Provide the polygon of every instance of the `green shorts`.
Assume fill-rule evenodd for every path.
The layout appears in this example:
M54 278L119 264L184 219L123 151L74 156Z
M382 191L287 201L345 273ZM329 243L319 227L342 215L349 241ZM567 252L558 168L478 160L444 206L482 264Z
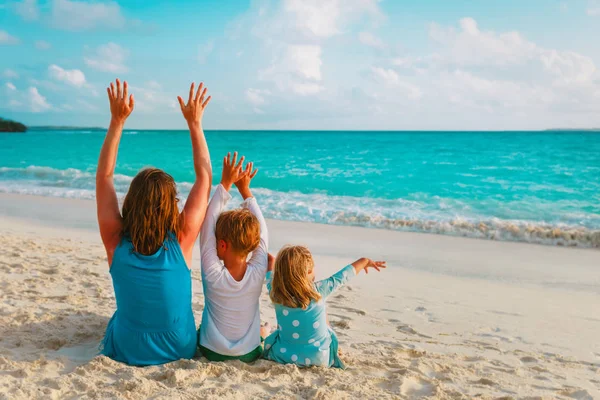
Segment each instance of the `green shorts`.
M246 363L249 363L254 361L261 357L263 350L262 345L260 345L256 348L250 352L246 354L238 356L233 356L223 355L215 352L201 345L200 344L200 328L197 332L198 338L198 347L204 357L205 357L210 361L215 362L231 360L239 360ZM263 340L261 337L261 343Z

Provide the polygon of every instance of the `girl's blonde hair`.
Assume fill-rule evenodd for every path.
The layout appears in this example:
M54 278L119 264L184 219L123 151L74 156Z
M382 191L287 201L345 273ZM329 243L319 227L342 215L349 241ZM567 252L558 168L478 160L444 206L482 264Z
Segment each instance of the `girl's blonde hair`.
M301 308L306 309L312 300L317 301L321 300L321 295L317 292L312 281L309 279L308 274L314 269L314 262L309 249L303 246L285 246L278 253L275 263L270 297L273 302L291 308Z

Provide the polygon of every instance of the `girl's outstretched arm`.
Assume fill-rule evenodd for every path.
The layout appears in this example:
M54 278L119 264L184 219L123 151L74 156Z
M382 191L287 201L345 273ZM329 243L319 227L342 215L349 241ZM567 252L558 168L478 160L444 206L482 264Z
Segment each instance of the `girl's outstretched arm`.
M362 258L348 265L327 279L315 282L316 289L324 299L334 292L340 287L348 282L351 278L358 274L361 270L365 270L365 273L368 273L368 268L375 268L378 272L382 268L386 268L386 261L374 261L367 258Z
M109 266L111 264L114 251L120 240L120 235L122 228L122 221L113 179L119 144L124 124L134 107L134 100L133 95L128 96L128 82L121 83L117 78L115 86L111 81L110 88L107 89L111 113L111 121L100 153L96 175L96 191L97 215L100 232L107 254Z
M179 239L185 259L191 267L192 251L204 219L209 198L212 180L212 170L208 146L203 132L202 121L204 111L212 96L205 97L207 89L203 87L203 82L199 86L197 91L194 95L194 83L191 83L187 105L179 95L178 100L184 117L187 121L190 132L193 153L194 167L196 178L180 217L182 221L182 229Z

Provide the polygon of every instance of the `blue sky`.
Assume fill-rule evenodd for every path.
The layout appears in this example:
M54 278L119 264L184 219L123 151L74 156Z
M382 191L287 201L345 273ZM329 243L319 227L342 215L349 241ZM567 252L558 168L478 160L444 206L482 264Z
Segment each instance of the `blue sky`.
M249 1L94 1L50 0L0 1L0 116L16 119L30 125L108 126L109 116L105 88L116 76L128 81L137 100L128 128L184 128L175 96L185 94L192 80L205 82L214 98L205 117L206 129L487 129L494 130L600 126L600 0L552 1L491 1L317 0Z

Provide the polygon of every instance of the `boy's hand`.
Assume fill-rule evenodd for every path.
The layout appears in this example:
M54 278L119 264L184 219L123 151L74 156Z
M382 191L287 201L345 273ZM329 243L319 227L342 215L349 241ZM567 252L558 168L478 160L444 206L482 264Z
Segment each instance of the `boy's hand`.
M268 267L267 271L274 271L275 261L275 257L270 253L268 253Z
M229 191L234 182L238 181L244 176L245 172L242 167L244 156L242 156L237 164L236 163L238 153L234 152L233 158L231 158L231 153L228 153L226 157L224 157L223 163L223 167L221 183L225 190Z
M110 106L112 120L117 123L124 124L125 121L134 109L134 98L132 93L128 98L128 85L126 81L124 81L122 87L120 81L116 78L116 87L111 81L110 86L107 90Z
M203 113L211 98L211 96L209 96L204 100L207 88L203 88L203 83L200 84L194 97L194 83L192 83L190 89L188 103L184 105L183 99L179 96L177 97L184 117L188 123L188 125L195 124L201 125Z
M244 173L241 178L234 182L235 185L238 189L244 200L252 196L250 188L250 183L257 173L259 169L253 169L253 162L249 162L246 166Z

